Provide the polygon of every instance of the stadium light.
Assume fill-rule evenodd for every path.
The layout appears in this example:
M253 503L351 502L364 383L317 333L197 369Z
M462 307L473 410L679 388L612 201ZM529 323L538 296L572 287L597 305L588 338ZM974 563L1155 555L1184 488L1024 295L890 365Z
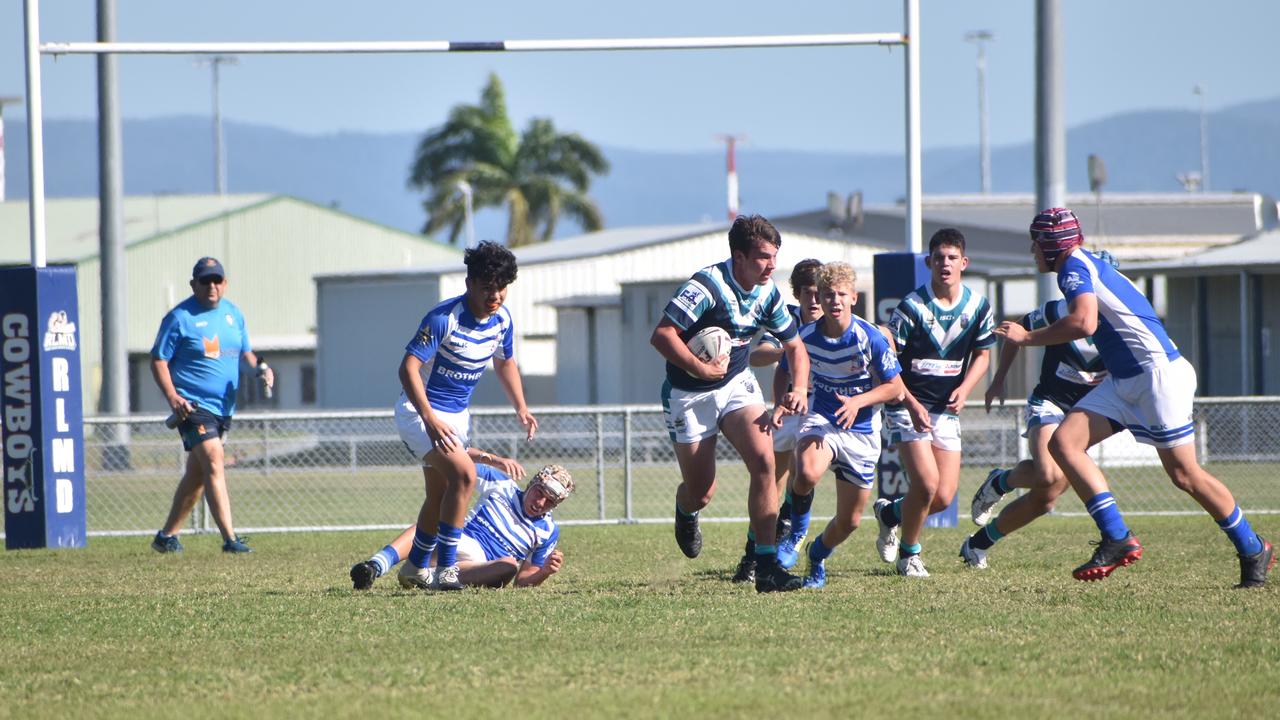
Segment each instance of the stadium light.
M981 192L988 195L991 191L991 172L989 138L989 106L986 82L986 43L994 39L994 34L987 30L969 31L964 37L965 41L974 43L977 48L976 64L979 101L980 179Z

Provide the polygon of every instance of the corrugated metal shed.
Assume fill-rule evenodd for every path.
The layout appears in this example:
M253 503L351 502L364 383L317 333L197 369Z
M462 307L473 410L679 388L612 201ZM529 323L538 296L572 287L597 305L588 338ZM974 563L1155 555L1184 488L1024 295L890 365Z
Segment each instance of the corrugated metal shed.
M244 311L257 350L312 350L315 345L316 305L313 275L372 268L456 266L461 251L421 236L381 225L310 202L286 196L238 195L221 199L216 196L127 198L125 205L126 222L127 346L131 353L148 353L163 313L190 295L189 281L192 265L200 256L213 255L223 262L228 274L227 297ZM101 322L96 199L56 199L49 201L49 261L77 264L86 409L95 408L100 382ZM10 242L8 238L26 238L26 203L0 204L4 244L0 262L26 263L25 242Z

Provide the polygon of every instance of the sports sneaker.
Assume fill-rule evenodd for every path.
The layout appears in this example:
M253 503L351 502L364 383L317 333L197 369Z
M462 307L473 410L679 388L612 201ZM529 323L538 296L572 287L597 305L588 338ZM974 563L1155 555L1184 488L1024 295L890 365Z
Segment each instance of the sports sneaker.
M987 551L985 550L972 547L970 542L972 538L971 536L965 539L960 549L959 554L967 567L975 569L985 569L988 567L987 562Z
M1142 557L1143 547L1131 531L1122 540L1110 540L1104 539L1096 543L1097 547L1090 560L1073 571L1073 578L1083 581L1094 581L1106 578L1118 567L1131 565Z
M437 589L444 591L457 591L462 590L464 586L460 580L459 575L459 569L457 565L442 567L444 568L437 567L435 579Z
M1269 571L1275 564L1276 560L1272 544L1259 536L1263 546L1259 552L1252 555L1240 555L1241 581L1237 588L1245 588L1260 587L1264 585Z
M798 561L799 555L798 546L802 539L798 540L789 536L785 536L777 545L777 553L778 563L785 569L789 569L795 566Z
M926 578L930 576L925 567L920 555L911 555L897 560L897 574L905 577Z
M379 574L377 565L371 561L363 561L352 566L350 570L350 576L353 583L353 589L358 590L365 590L370 589Z
M735 583L754 583L756 576L756 562L753 554L748 553L743 555L738 564L734 574L731 580Z
M222 552L227 553L236 554L251 553L252 549L246 544L246 538L238 536L225 540L222 547Z
M757 562L757 570L755 584L756 591L760 593L793 591L801 588L803 584L803 578L789 573L777 563L773 562L763 565Z
M170 553L182 553L183 547L176 535L172 536L166 536L158 532L153 539L151 546L152 549L159 553L165 554Z
M431 590L436 589L436 572L434 567L420 568L406 561L401 566L397 574L397 579L401 587L405 589L411 589Z
M973 497L971 505L971 517L974 524L980 526L986 525L990 520L993 510L1003 497L995 487L995 480L1004 470L1000 468L996 468L989 473L986 479L980 486Z
M878 533L875 543L878 552L883 562L889 563L893 562L898 553L899 540L897 527L885 524L881 519L881 510L890 504L890 501L884 498L880 498L873 504L873 513L878 523Z
M824 561L814 561L810 556L809 560L808 571L803 580L803 587L807 589L820 589L824 587L826 583L826 579ZM808 551L805 555L808 556Z
M678 546L685 556L690 559L695 558L699 555L702 548L702 537L699 526L697 515L687 516L677 510L675 514L675 535Z

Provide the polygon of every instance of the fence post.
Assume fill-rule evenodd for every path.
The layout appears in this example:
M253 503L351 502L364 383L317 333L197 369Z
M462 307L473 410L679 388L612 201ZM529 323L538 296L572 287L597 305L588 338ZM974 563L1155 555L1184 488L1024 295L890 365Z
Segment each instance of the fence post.
M264 475L269 475L271 467L270 446L270 420L266 418L262 422L263 461Z
M627 523L634 522L632 496L633 487L632 464L632 415L631 408L624 409L623 426L624 452L624 497L625 519Z
M603 412L596 411L595 416L596 451L596 465L598 496L598 516L601 521L606 520L606 485L605 481Z

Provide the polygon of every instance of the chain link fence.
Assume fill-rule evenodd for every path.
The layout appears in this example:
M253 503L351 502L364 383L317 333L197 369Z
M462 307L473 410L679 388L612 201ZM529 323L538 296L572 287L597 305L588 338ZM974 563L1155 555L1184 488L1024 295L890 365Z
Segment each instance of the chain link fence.
M243 531L398 528L414 522L425 491L420 466L400 440L389 411L237 415L226 443L227 478L237 528ZM577 492L554 513L561 523L670 522L680 475L659 406L595 406L535 409L541 428L531 443L511 411L504 409L473 409L472 442L476 447L518 460L530 472L552 461L568 467L577 481ZM88 528L91 535L152 533L163 521L187 458L175 431L164 428L162 416L94 417L86 420L86 471ZM1202 464L1227 484L1249 513L1280 512L1280 397L1203 399L1196 401L1197 447ZM1126 513L1200 513L1193 501L1169 483L1153 450L1122 434L1094 449ZM992 467L1008 467L1029 455L1021 434L1023 402L1011 402L986 414L979 403L970 403L962 416L964 451L960 491L961 509ZM702 515L705 520L746 520L747 475L735 450L722 437L717 446L718 472L716 497ZM814 513L829 516L834 510L833 480L824 480L817 490ZM1084 513L1081 503L1070 492L1057 504L1059 514ZM202 502L190 522L196 531L214 529Z

